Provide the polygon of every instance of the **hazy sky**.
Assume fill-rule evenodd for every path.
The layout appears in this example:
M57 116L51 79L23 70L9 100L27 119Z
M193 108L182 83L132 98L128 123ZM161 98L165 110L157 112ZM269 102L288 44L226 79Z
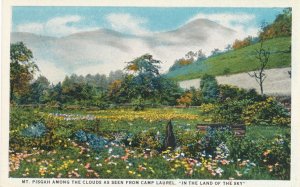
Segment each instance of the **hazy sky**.
M88 31L92 31L103 28L115 30L124 34L143 36L147 36L157 32L168 31L177 29L191 21L200 18L208 19L236 31L236 37L231 39L241 39L249 35L256 36L260 28L262 22L272 22L278 14L282 12L283 8L161 8L157 7L153 8L133 7L37 7L13 7L12 14L12 32L27 32L46 36L61 37L80 32ZM144 54L147 53L153 54L155 58L162 61L162 72L167 71L176 59L183 57L189 51L202 49L208 56L212 49L217 48L222 49L233 41L226 36L216 37L217 34L211 34L211 37L215 37L213 42L205 43L194 41L194 44L170 46L164 45L149 47L148 42L142 39L128 39L113 41L114 45L118 45L121 47L117 48L100 44L95 41L76 41L80 43L72 43L67 46L59 45L53 46L55 42L51 43L43 42L36 47L37 43L30 41L26 44L33 52L35 60L41 71L50 81L55 82L62 81L66 75L74 73L83 75L101 73L108 74L111 70L124 69L124 63ZM64 37L60 42L64 44ZM167 39L165 35L163 39Z
M101 28L106 28L129 34L137 34L141 35L153 32L166 31L175 29L193 19L200 18L207 18L220 24L234 29L241 32L245 32L254 35L257 31L263 21L272 22L278 13L282 12L282 8L161 8L157 7L153 8L119 7L13 7L12 27L12 31L29 32L38 34L58 37L68 35L77 32L95 30Z

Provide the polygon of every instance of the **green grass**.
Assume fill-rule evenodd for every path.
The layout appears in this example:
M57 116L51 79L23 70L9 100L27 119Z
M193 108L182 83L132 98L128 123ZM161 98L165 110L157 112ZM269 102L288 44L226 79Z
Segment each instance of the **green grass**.
M260 48L260 43L259 43L240 49L234 51L230 51L220 55L208 58L207 60L200 62L196 62L192 64L174 71L166 73L167 77L178 81L199 78L204 74L208 74L217 76L226 74L225 69L229 70L228 74L232 74L251 71L256 70L259 66L259 62L255 57L256 55L255 50ZM267 69L276 68L291 67L291 53L289 52L289 48L291 44L291 37L282 37L265 41L264 46L265 49L269 49L271 53Z
M247 126L246 132L246 136L248 136L255 139L264 138L269 139L273 138L277 135L282 134L289 134L290 132L290 127L286 127L270 126Z
M173 119L173 129L177 144L181 146L180 150L167 152L157 152L156 145L159 141L150 138L155 136L157 131L164 135L168 119L157 120L151 116L142 119L127 120L122 119L114 120L115 119L85 120L76 120L72 121L55 118L48 114L55 111L39 109L23 109L16 107L11 107L10 136L10 159L10 177L53 178L63 177L64 178L98 178L173 179L228 179L233 177L235 179L269 180L287 179L287 176L279 177L269 172L267 166L254 158L255 153L262 155L267 145L279 134L290 133L290 127L272 126L247 126L246 137L241 139L228 135L226 140L231 141L234 146L240 142L245 142L241 148L247 153L241 161L235 160L225 165L215 160L216 165L215 169L219 167L224 170L223 175L212 175L205 166L213 161L211 158L203 157L197 157L199 149L194 150L190 146L199 141L204 135L196 130L196 125L203 122L202 120L209 116L201 114L198 108L174 109L176 108L164 108L148 109L140 113L134 112L131 110L117 110L93 111L79 110L75 111L65 110L60 112L64 114L69 114L107 116L115 115L120 116L128 115L128 119L132 116L139 115L145 113L152 114L163 113L162 117L168 117L168 112L187 115L200 115L195 119ZM90 148L86 143L76 140L74 133L79 130L82 130L99 135L109 140L115 140L114 134L120 132L128 134L135 134L132 145L117 145L109 144L109 147L103 147L97 151ZM41 120L47 127L49 131L41 138L27 138L23 136L21 132L25 125L34 123ZM191 158L196 158L199 165L189 165L187 161ZM152 150L153 156L145 156L144 151L142 151L147 148ZM256 145L256 143L264 146L257 146L249 152L248 145ZM190 167L194 168L193 173L187 174ZM121 159L125 154L126 148L127 156L126 160ZM233 156L239 153L233 151L229 154ZM250 162L255 162L255 166L251 166ZM120 154L119 157L112 157L116 154ZM120 151L109 152L110 149ZM178 156L181 152L186 156ZM237 176L237 171L243 175ZM281 169L287 167L282 164ZM246 159L248 164L243 164ZM11 141L17 139L17 143ZM154 132L154 135L147 132ZM20 153L24 158L19 156ZM249 139L254 141L249 142Z

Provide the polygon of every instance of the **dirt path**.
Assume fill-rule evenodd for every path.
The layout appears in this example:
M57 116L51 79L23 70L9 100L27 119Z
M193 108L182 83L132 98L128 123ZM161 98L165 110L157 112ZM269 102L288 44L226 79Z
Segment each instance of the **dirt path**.
M266 73L267 77L264 82L264 93L267 94L276 95L274 94L283 95L291 95L291 77L290 79L288 72L292 69L290 68L280 68L278 69L272 69L266 70ZM246 73L238 73L240 74L236 74L227 76L217 76L216 78L219 84L228 84L237 86L243 88L247 89L254 88L260 93L260 89L258 84L255 80L255 79L251 77ZM192 87L199 88L200 84L200 79L190 79L192 80L180 81L179 83L180 87L184 88L185 89Z

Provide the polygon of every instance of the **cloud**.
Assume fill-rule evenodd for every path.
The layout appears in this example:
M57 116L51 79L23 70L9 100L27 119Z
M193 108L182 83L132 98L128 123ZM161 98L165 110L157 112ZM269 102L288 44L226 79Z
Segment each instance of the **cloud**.
M121 32L123 32L131 34L140 35L145 35L149 33L149 32L144 26L147 22L148 21L144 18L139 17L135 17L130 14L126 13L111 13L106 16L106 19L109 23L112 29Z
M77 23L83 20L83 18L77 15L69 15L71 16L55 17L53 18L44 23L37 23L37 22L21 24L16 26L16 31L19 32L26 32L44 35L51 36L58 36L58 37L85 31L89 31L99 29L96 27L88 27L82 28L71 25L72 24Z
M56 66L53 62L44 60L40 60L39 62L38 60L38 66L40 70L39 74L46 76L47 78L50 82L55 84L63 80L66 75L65 71L59 67L56 67Z
M189 22L198 19L207 19L215 22L232 29L236 31L237 32L237 36L240 40L241 39L250 35L252 36L256 36L259 30L260 29L252 24L254 21L256 17L254 14L240 13L236 14L226 13L206 14L203 14L199 13L187 21Z
M25 32L38 33L42 33L44 29L42 24L38 23L30 23L26 24L22 24L18 26L17 27L17 31L20 32Z

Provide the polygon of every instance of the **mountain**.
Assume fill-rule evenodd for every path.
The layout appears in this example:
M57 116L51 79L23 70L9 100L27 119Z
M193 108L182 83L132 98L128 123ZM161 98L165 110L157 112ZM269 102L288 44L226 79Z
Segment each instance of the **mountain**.
M84 75L90 73L90 74L103 73L107 74L112 70L123 69L125 65L124 62L130 61L146 53L152 54L154 58L163 61L162 70L165 71L172 65L175 60L184 56L189 51L196 51L201 49L208 54L215 48L223 49L227 44L232 43L237 36L235 31L229 28L224 27L216 23L206 19L197 19L186 24L175 30L164 32L153 33L146 35L130 35L107 29L101 29L93 31L77 33L67 36L58 38L38 35L30 33L15 32L11 33L11 43L23 41L33 52L36 62L41 69L41 73L47 77L50 81L55 82L63 80L65 74L75 73Z

